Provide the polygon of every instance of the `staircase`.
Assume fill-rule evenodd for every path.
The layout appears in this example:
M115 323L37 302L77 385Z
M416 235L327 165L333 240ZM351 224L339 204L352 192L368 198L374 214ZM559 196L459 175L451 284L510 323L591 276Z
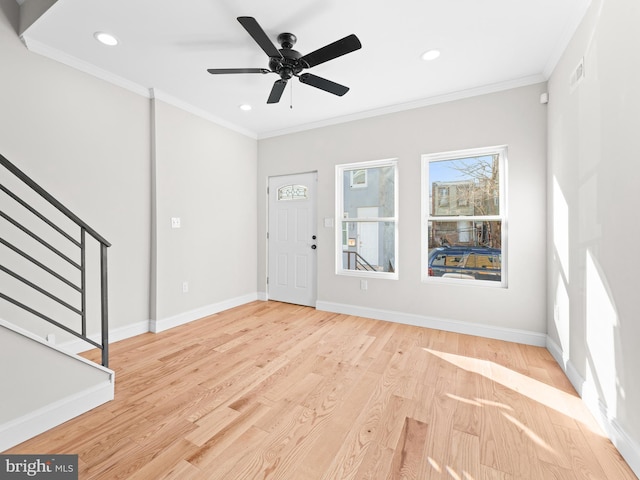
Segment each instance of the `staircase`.
M108 242L2 155L0 155L0 383L2 390L0 397L0 452L114 398L114 372L108 369L108 327L107 254ZM96 348L101 350L101 366L63 349L62 345L79 342L86 346L78 351Z

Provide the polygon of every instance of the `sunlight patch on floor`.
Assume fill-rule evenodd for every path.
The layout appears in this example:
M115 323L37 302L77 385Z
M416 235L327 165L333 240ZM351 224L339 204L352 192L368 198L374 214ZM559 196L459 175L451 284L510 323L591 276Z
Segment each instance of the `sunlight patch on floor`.
M502 415L508 420L521 430L537 445L551 453L554 453L553 449L538 435L531 429L514 417L510 415L503 412Z
M578 396L570 394L491 361L472 358L460 355L423 348L427 352L460 368L484 377L531 399L566 416L584 424L594 433L604 437L604 433L595 426L592 417ZM502 407L512 408L501 403ZM480 403L484 400L474 399Z

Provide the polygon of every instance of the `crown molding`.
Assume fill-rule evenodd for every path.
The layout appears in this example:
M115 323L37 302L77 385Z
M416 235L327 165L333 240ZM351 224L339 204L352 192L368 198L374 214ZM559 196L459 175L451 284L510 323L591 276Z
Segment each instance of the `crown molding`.
M48 46L23 34L20 38L29 51L38 54L66 65L98 78L147 98L150 98L149 89L141 85L116 75L54 48Z
M276 131L266 132L258 135L258 139L264 139L344 123L408 110L430 106L454 101L498 92L545 82L548 80L543 74L536 74L507 81L430 97L410 102L402 103L333 118L325 120L301 125Z
M578 10L576 10L575 15L570 18L567 23L545 66L543 70L543 74L546 79L550 78L562 56L585 16L591 4L591 0L582 0Z
M148 90L150 98L159 100L211 122L236 132L254 139L258 138L256 133L239 126L214 115L200 108L186 102L176 97L170 95L156 88L152 88Z

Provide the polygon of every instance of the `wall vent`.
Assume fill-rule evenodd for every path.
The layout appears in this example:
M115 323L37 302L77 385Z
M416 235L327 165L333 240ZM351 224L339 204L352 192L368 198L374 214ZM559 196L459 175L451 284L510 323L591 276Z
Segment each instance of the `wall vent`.
M570 87L572 93L584 78L585 77L584 64L584 57L582 57L574 70L571 75L570 82Z

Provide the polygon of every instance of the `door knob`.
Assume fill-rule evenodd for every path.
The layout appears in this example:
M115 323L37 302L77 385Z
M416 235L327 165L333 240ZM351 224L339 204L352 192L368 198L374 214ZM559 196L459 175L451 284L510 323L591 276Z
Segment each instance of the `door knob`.
M315 240L316 240L317 236L316 238L316 235L312 235L312 239Z

